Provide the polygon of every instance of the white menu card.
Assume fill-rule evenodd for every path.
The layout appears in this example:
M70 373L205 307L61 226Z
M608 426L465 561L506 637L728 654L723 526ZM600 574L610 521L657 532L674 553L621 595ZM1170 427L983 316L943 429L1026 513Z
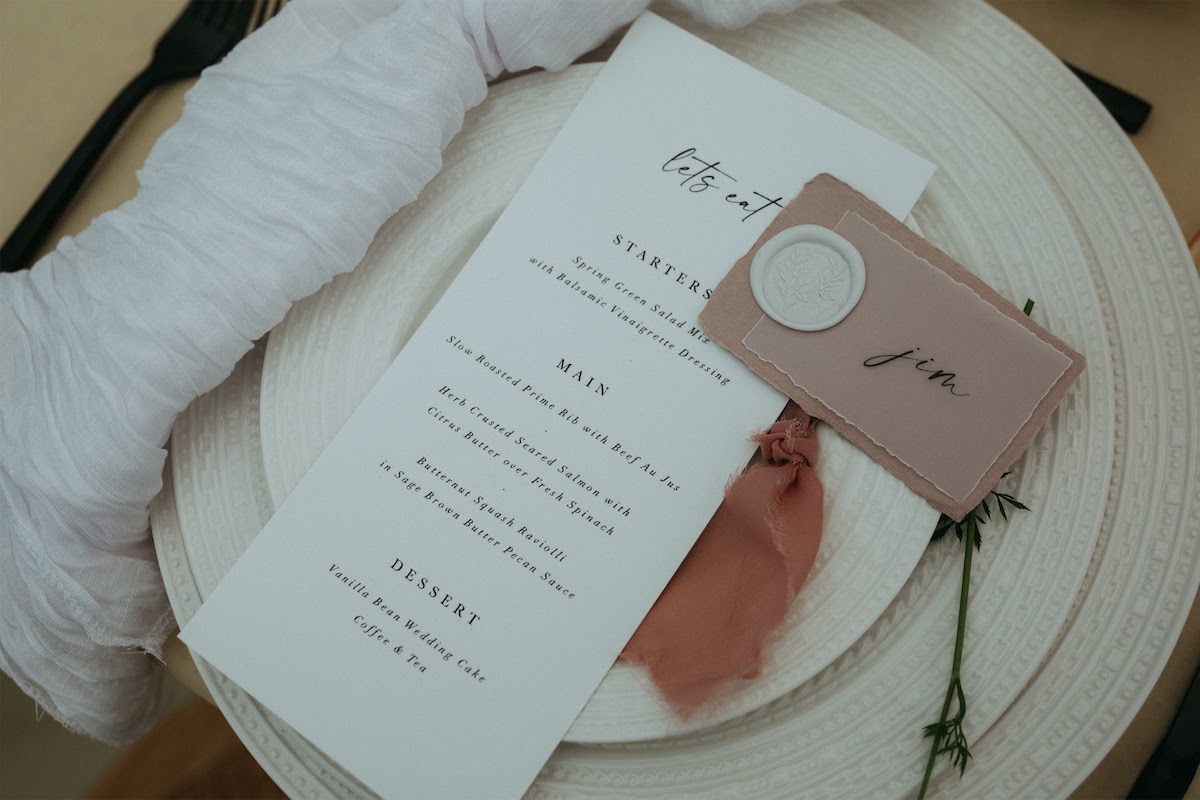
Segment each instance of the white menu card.
M728 479L745 465L753 449L746 437L774 421L786 398L703 334L696 319L713 288L804 183L822 171L839 176L903 219L932 175L933 165L648 13L631 30L488 236L381 380L181 634L190 647L373 790L386 797L517 797L527 788L716 509Z

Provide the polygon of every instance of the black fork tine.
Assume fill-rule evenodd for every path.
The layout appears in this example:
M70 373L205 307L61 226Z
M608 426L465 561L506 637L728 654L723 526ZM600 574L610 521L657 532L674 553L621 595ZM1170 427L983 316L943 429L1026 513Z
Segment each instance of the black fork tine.
M249 31L255 30L277 14L281 9L284 4L284 0L257 0L255 12L254 16L251 21Z
M208 12L207 4L202 0L191 0L184 9L181 16L198 20L202 20Z
M255 31L268 17L268 4L267 0L255 0L255 6L250 21L248 31Z
M256 0L241 0L236 3L231 3L230 15L222 26L226 29L237 32L239 39L255 28L249 26L255 12Z
M213 14L208 21L210 26L215 29L224 29L237 7L240 3L229 0L207 0L213 8Z
M228 13L230 6L234 4L229 0L198 0L206 6L207 12L205 22L213 29L219 28L223 18Z

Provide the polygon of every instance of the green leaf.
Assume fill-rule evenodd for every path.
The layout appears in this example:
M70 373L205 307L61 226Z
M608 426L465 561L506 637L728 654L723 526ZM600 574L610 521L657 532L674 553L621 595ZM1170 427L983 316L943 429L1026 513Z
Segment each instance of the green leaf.
M940 518L931 538L931 541L937 541L941 539L955 523L952 519L943 514Z

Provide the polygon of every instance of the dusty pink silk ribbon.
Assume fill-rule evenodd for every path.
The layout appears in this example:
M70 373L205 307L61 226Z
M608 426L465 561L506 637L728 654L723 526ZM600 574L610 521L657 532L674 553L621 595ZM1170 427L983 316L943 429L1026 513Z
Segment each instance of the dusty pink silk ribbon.
M762 460L731 482L722 503L697 542L621 654L621 660L644 664L672 709L685 720L727 683L738 678L753 678L759 674L768 635L780 625L816 558L823 526L823 488L814 468L819 450L812 419L791 402L770 429L752 438L759 444Z

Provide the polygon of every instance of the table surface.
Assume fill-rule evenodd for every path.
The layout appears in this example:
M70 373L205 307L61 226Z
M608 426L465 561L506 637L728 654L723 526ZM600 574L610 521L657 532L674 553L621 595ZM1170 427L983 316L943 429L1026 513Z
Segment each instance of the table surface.
M184 4L183 0L0 0L0 236L6 237L78 140L121 87L146 64L155 42ZM1200 26L1200 0L1129 1L1125 0L993 0L993 5L1029 31L1058 56L1150 101L1155 107L1144 129L1131 139L1162 188L1186 237L1191 239L1200 229L1200 148L1194 147L1200 131L1200 49L1194 46ZM1174 653L1139 715L1086 782L1076 792L1075 797L1124 797L1173 718L1189 682L1200 664L1200 603L1196 601ZM96 216L133 196L137 189L136 172L156 138L178 118L189 80L159 90L138 108L52 234L46 250L61 236L79 232ZM190 665L184 647L173 641L167 658L173 672L185 677ZM1196 781L1187 796L1200 797L1200 781Z

